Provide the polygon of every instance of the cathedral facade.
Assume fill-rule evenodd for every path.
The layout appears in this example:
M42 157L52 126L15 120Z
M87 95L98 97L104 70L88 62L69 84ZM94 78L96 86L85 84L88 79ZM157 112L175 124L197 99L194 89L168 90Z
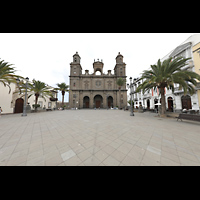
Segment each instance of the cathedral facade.
M69 100L69 104L70 108L75 108L75 107L80 109L85 108L109 108L113 107L120 106L120 100L121 102L121 108L127 107L127 94L126 83L121 87L121 91L119 94L119 87L117 84L117 79L121 77L121 78L126 79L126 65L123 61L123 56L119 53L116 58L116 64L114 68L114 73L113 75L109 69L107 73L103 73L103 66L104 66L103 62L98 60L93 62L93 71L90 75L89 70L85 70L85 73L82 73L82 68L80 63L81 59L77 51L73 56L73 62L70 63L70 83Z

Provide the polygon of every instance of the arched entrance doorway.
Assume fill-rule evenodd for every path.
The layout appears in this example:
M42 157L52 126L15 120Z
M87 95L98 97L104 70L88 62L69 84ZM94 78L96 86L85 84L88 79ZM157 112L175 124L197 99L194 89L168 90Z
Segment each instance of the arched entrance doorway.
M188 109L192 109L191 101L191 97L188 95L184 96L182 96L181 99L182 105L182 109L184 109L184 108L188 110Z
M156 99L158 98L154 99L154 104L157 104L158 103L158 99ZM155 109L158 110L158 105L154 105Z
M169 97L167 98L168 102L168 110L169 112L173 112L173 101L172 97Z
M150 107L150 101L151 100L147 99L147 108L149 111Z
M109 96L107 100L107 104L108 108L114 107L113 106L113 97L111 96Z
M85 96L83 99L83 108L89 108L89 104L90 100L88 96Z
M96 95L94 98L94 107L98 108L102 108L103 106L103 99L101 95Z
M23 108L24 100L22 98L18 98L15 103L15 106L14 113L23 113Z

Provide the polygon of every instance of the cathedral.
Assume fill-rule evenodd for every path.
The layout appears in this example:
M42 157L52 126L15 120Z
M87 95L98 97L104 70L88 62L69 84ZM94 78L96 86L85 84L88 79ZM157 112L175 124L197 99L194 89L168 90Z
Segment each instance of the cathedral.
M76 108L80 109L84 108L88 108L92 109L97 108L104 108L119 107L121 102L121 108L127 107L127 94L126 83L121 87L121 91L119 94L119 87L116 82L119 77L126 79L126 65L123 61L123 56L119 53L116 58L116 64L114 68L114 73L113 75L109 69L107 73L103 73L103 66L104 66L103 62L98 60L93 62L93 72L89 74L89 70L85 70L85 73L82 73L82 68L80 63L81 59L77 51L73 56L73 62L70 63L70 83L69 100L69 104L70 108Z

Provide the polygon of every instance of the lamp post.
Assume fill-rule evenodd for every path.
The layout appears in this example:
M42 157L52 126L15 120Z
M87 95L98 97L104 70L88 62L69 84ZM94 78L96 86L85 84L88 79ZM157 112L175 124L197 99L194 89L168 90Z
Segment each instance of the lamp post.
M107 101L107 111L108 109L108 94L106 95Z
M132 77L130 77L130 84L131 85L127 84L128 90L130 87L130 94L131 98L130 96L131 100L130 98L131 102L131 107L130 112L130 116L134 116L133 110L132 99L132 93L135 93L133 92L135 91L132 92L132 88L134 90L134 83L132 81Z
M26 90L25 91L25 97L23 109L23 114L20 116L27 116L26 110L27 98L27 92L28 82L29 78L27 76L26 79L26 84L22 85L25 86ZM20 79L19 78L16 79L17 83L18 85L20 81Z
M176 108L176 104L175 97L173 99L173 111L175 114L176 110L175 112Z

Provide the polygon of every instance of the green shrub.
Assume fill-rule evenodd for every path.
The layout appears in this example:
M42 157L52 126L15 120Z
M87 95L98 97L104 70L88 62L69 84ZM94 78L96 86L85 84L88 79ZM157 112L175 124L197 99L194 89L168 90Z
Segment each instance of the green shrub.
M32 107L35 108L36 106L36 108L40 107L40 104L35 104L37 105L33 104L32 103Z

